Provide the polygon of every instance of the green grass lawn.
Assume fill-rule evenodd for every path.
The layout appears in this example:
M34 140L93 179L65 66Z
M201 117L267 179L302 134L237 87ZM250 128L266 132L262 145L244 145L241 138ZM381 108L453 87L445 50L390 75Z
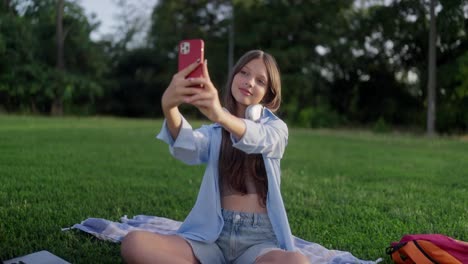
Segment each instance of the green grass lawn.
M0 259L7 259L41 250L47 250L73 263L120 263L119 245L102 241L77 230L62 232L60 228L69 227L91 216L117 221L124 215L131 217L138 214L159 215L182 221L193 205L203 173L204 166L186 166L171 157L165 144L154 138L161 126L161 120L139 120L108 118L49 118L0 115ZM293 234L306 240L316 242L328 248L349 251L359 258L373 260L383 256L385 263L390 263L384 252L389 243L408 233L442 233L468 242L468 142L454 138L429 139L406 135L382 134L378 135L366 132L290 129L289 144L282 163L282 190Z

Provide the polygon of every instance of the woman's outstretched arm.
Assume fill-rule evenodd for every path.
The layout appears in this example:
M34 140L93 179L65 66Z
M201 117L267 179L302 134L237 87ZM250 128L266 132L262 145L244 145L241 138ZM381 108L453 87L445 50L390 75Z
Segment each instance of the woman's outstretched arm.
M184 102L187 97L191 96L196 93L199 88L190 87L191 81L186 79L186 76L196 68L201 62L198 60L186 68L180 71L174 75L169 85L165 91L162 97L162 107L164 115L166 119L167 126L173 139L176 139L179 133L182 124L182 120L181 115L179 111L178 106Z

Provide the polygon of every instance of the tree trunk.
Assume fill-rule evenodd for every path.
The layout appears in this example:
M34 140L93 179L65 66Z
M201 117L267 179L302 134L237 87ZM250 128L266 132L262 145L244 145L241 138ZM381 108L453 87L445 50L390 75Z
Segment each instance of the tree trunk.
M30 104L31 112L34 114L38 114L39 112L39 111L35 102L34 99L30 99Z
M436 0L431 0L430 5L430 22L429 45L429 52L428 75L427 98L427 130L426 132L428 136L434 136L436 132L435 130L436 112L436 41L437 37L436 26L435 5Z
M65 71L64 56L64 41L63 22L64 0L57 0L56 21L56 36L57 56L56 67L58 71ZM55 97L52 103L51 110L51 115L63 115L63 106L61 93L58 88L55 92ZM60 83L56 84L58 86L63 85L61 82L62 77L58 79Z
M3 9L5 13L7 13L11 12L10 2L12 1L8 0L3 0Z

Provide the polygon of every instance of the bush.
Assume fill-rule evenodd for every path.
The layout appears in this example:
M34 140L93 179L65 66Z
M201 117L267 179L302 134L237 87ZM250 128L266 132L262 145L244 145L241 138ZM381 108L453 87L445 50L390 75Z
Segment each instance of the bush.
M303 109L299 112L298 119L296 123L301 127L314 128L331 128L336 127L342 124L344 120L339 114L325 106L320 106L316 107L308 107Z
M387 123L383 117L380 117L374 124L372 128L372 131L376 133L387 133L391 131L391 127Z

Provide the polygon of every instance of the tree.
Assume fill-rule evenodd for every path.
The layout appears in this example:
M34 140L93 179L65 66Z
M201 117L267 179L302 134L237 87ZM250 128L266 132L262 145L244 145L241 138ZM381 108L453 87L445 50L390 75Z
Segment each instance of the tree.
M427 129L426 133L430 136L433 136L435 133L435 123L436 115L435 117L436 109L436 75L436 40L437 36L436 29L436 21L435 10L436 0L430 0L430 24L429 43L428 58L429 56L428 69L428 74L427 97Z
M227 80L228 64L228 27L230 22L229 17L231 2L226 0L213 0L191 1L188 6L187 1L177 0L160 0L152 13L152 21L150 31L148 35L149 45L160 57L163 61L165 71L159 76L167 82L162 89L165 89L172 76L177 71L177 47L179 42L184 39L197 38L201 38L205 40L205 59L209 60L209 65L211 78L217 88L222 90ZM196 115L200 112L190 108L185 112L189 114Z
M93 111L95 101L103 92L103 78L107 68L107 63L102 44L92 42L89 37L90 33L96 25L90 24L82 8L74 2L68 1L63 1L63 6L54 0L35 0L21 4L21 15L9 13L1 16L0 30L0 102L7 111L27 111L47 113L60 113L65 110L70 111L83 111L88 113ZM16 10L20 1L11 1L11 9Z
M58 72L65 71L64 52L64 44L65 36L63 30L63 23L64 1L62 0L57 0L56 19L56 38L57 58L57 62L56 67ZM51 113L53 115L62 115L63 113L62 97L56 93L52 101Z
M431 30L430 7L428 0L402 1L381 1L369 0L319 1L249 0L205 0L197 1L175 0L160 0L153 10L148 40L141 47L129 45L140 30L138 20L129 8L121 14L127 19L121 30L121 36L96 43L89 39L89 33L98 25L89 22L80 6L71 0L63 0L62 32L64 37L59 38L57 4L56 0L38 0L22 1L18 10L20 0L3 1L0 11L0 106L8 111L28 111L50 113L54 99L62 100L64 113L92 113L97 110L109 114L136 116L160 116L160 97L177 68L177 45L181 39L202 37L205 41L205 57L209 60L210 73L216 87L221 90L226 81L229 65L247 50L262 49L274 55L280 67L283 87L283 105L280 113L289 123L307 126L331 126L345 123L370 125L382 119L392 125L422 127L429 125L427 108L431 101L429 76L438 81L432 97L437 98L437 110L434 102L434 131L441 133L467 129L468 95L466 82L468 39L468 19L465 14L468 3L464 0L438 0L437 19L432 20L437 28L437 42L432 48L428 38ZM430 74L434 69L428 67L428 53L434 47L437 57L431 58L437 66L436 74ZM63 38L63 70L58 66L60 57L57 42ZM116 0L125 8L129 6L128 1ZM189 107L188 114L197 115L197 111Z
M3 12L11 12L14 10L11 7L11 0L3 0L1 10L2 8Z
M304 125L299 119L313 119L311 118L299 118L314 113L316 109L330 109L331 100L331 84L336 78L326 74L334 74L340 66L339 62L335 60L335 48L339 42L340 37L346 36L346 25L350 23L348 13L354 1L237 1L233 7L236 15L235 24L236 33L235 46L236 58L249 49L262 49L274 55L278 62L282 74L284 93L281 114L292 122L298 122ZM350 59L351 57L340 53L336 47L336 57ZM321 53L317 52L317 47L321 47L325 52Z
M427 108L429 101L428 89L429 81L425 76L430 76L436 80L440 80L434 91L434 98L438 98L438 105L443 106L434 111L435 128L447 130L448 126L447 116L453 118L450 122L452 128L455 123L463 124L449 112L459 113L447 105L459 105L458 101L454 101L454 90L458 83L454 73L458 71L457 61L463 54L467 47L466 17L462 14L468 3L462 0L440 0L438 7L439 13L435 22L439 30L435 50L437 54L436 63L439 70L434 74L429 74L428 62L430 22L427 1L393 1L386 5L365 5L365 8L357 9L350 20L348 32L343 38L347 40L338 53L343 59L337 56L339 68L348 78L330 85L335 88L342 87L340 93L333 93L332 98L336 99L337 104L347 103L337 109L351 109L344 112L355 113L350 118L362 122L372 122L379 115L370 116L377 113L392 123L402 125L414 125L422 128L427 126ZM373 89L380 92L371 97L368 89L362 89L371 82ZM337 49L332 48L330 54L334 53ZM372 108L362 108L375 104ZM435 119L435 115L445 117ZM385 86L388 92L381 91ZM347 63L346 57L352 58ZM346 85L337 86L338 82ZM390 87L387 83L394 83Z
M168 83L164 76L170 70L165 68L164 59L156 52L152 49L148 48L135 48L122 54L116 61L116 65L113 69L111 80L112 80L112 89L106 90L105 97L99 103L101 111L105 113L131 117L150 117L159 116L161 107L161 97Z

